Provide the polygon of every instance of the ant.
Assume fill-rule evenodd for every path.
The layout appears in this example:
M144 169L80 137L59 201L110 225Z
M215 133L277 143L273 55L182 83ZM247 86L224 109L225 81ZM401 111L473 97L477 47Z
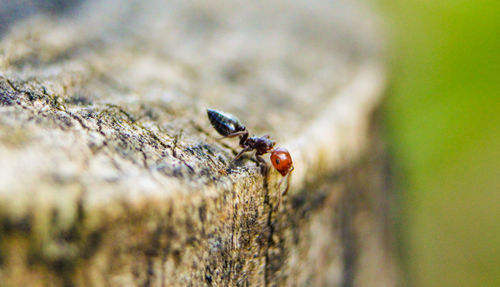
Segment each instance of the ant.
M212 109L207 109L207 114L211 124L217 132L225 138L230 138L239 136L240 139L239 144L243 149L239 152L233 160L234 161L241 157L246 152L256 150L255 157L259 163L263 164L264 172L268 171L266 161L260 156L266 153L271 153L270 159L273 166L283 177L278 186L278 190L286 176L290 174L294 169L292 159L287 149L280 147L274 148L276 142L270 139L269 135L265 135L260 137L254 136L249 138L249 133L245 126L233 115ZM288 185L283 194L284 196L288 190ZM280 194L278 205L281 200L281 191Z

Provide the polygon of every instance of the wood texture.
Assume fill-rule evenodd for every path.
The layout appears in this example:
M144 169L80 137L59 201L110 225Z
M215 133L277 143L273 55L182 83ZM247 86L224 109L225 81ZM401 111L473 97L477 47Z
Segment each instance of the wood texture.
M347 1L268 1L260 3L231 1L172 1L105 1L85 1L59 15L33 15L9 26L0 43L0 281L9 286L391 286L396 283L387 218L387 187L384 181L384 158L374 113L381 100L384 76L381 60L381 42L374 17L363 7ZM231 160L238 151L237 140L220 140L206 117L205 108L216 108L237 115L253 134L268 134L291 152L295 165L289 192L277 209L279 174L273 170L264 176L250 154L230 166Z

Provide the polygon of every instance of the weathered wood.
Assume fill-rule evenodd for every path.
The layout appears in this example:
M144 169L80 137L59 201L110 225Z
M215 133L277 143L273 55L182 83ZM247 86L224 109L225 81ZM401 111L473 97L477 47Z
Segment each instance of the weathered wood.
M33 16L10 26L0 43L0 280L6 286L76 285L81 286L248 286L392 286L395 282L387 217L383 154L373 115L381 99L384 73L379 57L380 45L372 16L360 7L344 1L266 1L261 3L226 1L211 2L109 1L86 1L59 17ZM290 189L281 206L276 210L280 175L272 169L265 177L250 155L227 167L238 150L236 140L220 140L205 116L207 106L236 114L252 133L269 134L292 153L295 165Z

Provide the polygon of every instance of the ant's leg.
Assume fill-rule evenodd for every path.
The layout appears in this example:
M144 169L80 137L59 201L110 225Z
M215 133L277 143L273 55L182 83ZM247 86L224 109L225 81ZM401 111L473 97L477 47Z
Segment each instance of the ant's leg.
M255 155L257 160L261 166L261 170L263 174L267 174L268 168L266 161L261 157L259 156L261 155L257 154Z
M279 207L281 203L282 199L282 194L279 188L278 189L278 201L275 207L274 208L275 211L278 210Z
M275 205L275 210L277 210L282 200L282 196L286 195L289 189L290 185L290 179L291 173L294 169L294 166L292 165L291 169L286 176L281 179L278 185L278 202L276 206ZM282 193L281 190L281 184L286 180L286 185L285 189Z
M250 148L246 147L240 151L230 162L226 170L226 174L230 171L232 167L236 160L242 156L242 154L250 150L248 149Z
M287 185L284 191L283 190L283 195L286 195L287 191L288 193L290 183L290 179L291 173L294 169L294 168L293 164L290 170L286 176L280 180L278 188L279 190L279 187L281 184L285 179L286 178Z
M256 154L256 158L258 162L262 164L266 164L266 161L261 157L259 156L261 155Z
M233 162L240 158L243 154L244 153L250 150L250 148L248 147L246 147L240 151L233 160Z
M250 148L246 147L245 148L241 150L229 164L228 169L228 170L232 168L230 167L233 166L233 165L238 158L240 158L243 154L244 153L250 150Z
M238 132L232 133L222 137L218 138L219 140L222 139L227 138L231 138L243 135L248 134L248 131L240 131Z
M282 200L282 196L283 196L288 192L289 184L289 174L288 174L280 180L278 186L277 191L278 189L278 201L275 207L274 206L274 210L278 210L278 209L280 205ZM285 180L287 181L287 185L284 191L282 193L281 189L281 186L282 184Z

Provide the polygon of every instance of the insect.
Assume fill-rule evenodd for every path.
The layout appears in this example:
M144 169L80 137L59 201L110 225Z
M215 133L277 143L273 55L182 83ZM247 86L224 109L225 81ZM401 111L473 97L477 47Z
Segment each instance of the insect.
M266 135L259 137L255 136L249 137L249 133L245 126L233 115L212 109L207 109L207 114L211 124L217 132L225 138L239 137L239 145L243 148L236 156L233 160L236 160L242 156L245 152L256 150L255 156L258 162L262 164L265 170L267 170L267 165L265 161L261 156L267 153L271 153L270 159L273 166L283 177L278 186L279 188L284 179L289 177L288 175L294 170L292 159L288 150L282 147L273 148L276 144L276 142L270 139L270 135ZM285 195L288 190L288 184L284 193ZM279 201L281 201L281 192Z

